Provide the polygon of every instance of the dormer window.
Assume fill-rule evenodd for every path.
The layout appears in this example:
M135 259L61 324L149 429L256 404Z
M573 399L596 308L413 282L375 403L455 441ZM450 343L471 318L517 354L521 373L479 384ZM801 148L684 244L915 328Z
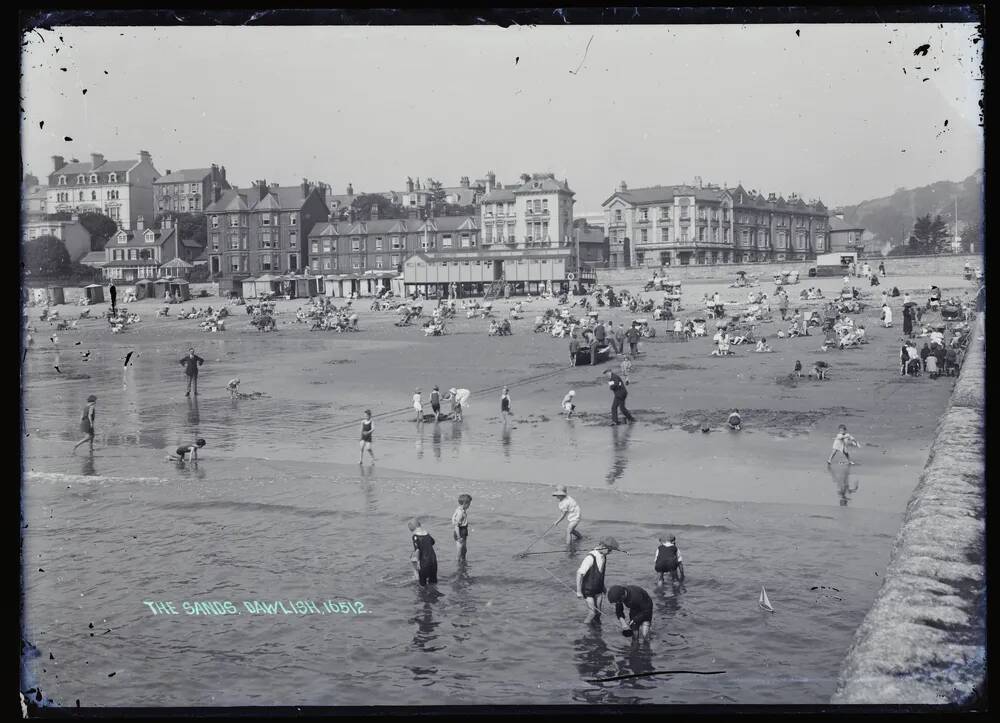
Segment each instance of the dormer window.
M146 243L153 243L155 239L154 231L150 229L146 231L144 235L144 239Z
M108 181L112 183L116 183L117 181L117 174L115 173L110 173L109 176Z
M90 175L90 182L95 184L98 183L98 175L95 173Z
M123 230L117 235L117 242L120 244L126 244L128 240L127 235Z
M59 176L57 185L64 186L66 185L66 175L61 175L63 176Z
M85 182L85 177L83 174L79 174L77 178L77 183L80 184L84 184Z

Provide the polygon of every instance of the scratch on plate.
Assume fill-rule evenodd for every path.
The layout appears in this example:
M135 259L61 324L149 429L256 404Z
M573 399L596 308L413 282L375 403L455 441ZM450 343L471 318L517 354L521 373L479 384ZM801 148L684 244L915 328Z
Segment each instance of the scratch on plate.
M588 41L587 45L585 49L584 55L581 61L576 70L570 70L569 72L574 75L578 73L585 61L589 50L590 45L594 37L593 34Z

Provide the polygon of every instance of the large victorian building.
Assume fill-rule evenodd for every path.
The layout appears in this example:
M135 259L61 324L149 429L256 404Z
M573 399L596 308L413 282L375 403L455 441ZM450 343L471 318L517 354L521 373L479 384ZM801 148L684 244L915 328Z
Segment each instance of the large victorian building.
M210 168L185 169L175 170L167 169L165 175L154 182L156 209L158 215L166 212L181 213L203 213L218 195L215 191L228 190L230 186L226 179L226 168L212 164Z
M54 171L50 173L47 191L46 208L48 213L67 212L73 213L96 212L106 215L116 222L120 228L131 229L140 215L149 220L155 216L153 184L160 175L153 165L148 151L139 151L139 160L107 161L102 154L92 153L90 162L80 162L74 159L68 165L62 156L53 156Z
M610 244L610 265L615 266L658 266L779 261L807 259L828 249L827 210L820 201L806 203L794 195L787 201L773 194L766 197L753 191L747 192L741 185L733 190L712 185L659 186L629 190L623 181L616 192L603 203Z

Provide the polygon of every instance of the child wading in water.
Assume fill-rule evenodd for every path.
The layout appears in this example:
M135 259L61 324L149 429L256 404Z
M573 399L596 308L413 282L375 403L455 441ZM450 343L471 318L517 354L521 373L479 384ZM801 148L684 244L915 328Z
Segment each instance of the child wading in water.
M738 411L734 409L732 413L729 416L727 421L730 428L734 431L740 431L742 423L741 417Z
M468 531L468 510L471 504L472 497L467 494L461 494L458 498L459 505L453 514L452 522L458 555L458 559L461 563L466 560Z
M504 387L502 395L500 400L501 404L501 415L505 425L509 422L512 414L511 406L511 402L509 394L509 388Z
M575 395L575 390L570 390L565 396L562 401L562 408L566 415L567 420L572 416L576 406L574 401Z
M410 559L414 567L415 573L420 586L425 586L429 583L437 584L437 560L434 548L434 539L422 528L420 519L413 518L408 523L408 527L412 533L412 542L414 550Z
M239 378L237 377L230 380L227 384L227 388L230 393L232 399L238 398L239 394L239 386L241 382Z
M177 448L174 455L168 457L168 461L178 461L182 462L186 460L187 455L191 454L191 460L196 462L198 458L198 450L202 448L206 445L206 440L202 438L197 438L193 444L181 446Z
M360 459L358 463L363 465L364 453L367 449L373 463L375 460L372 446L373 438L373 424L370 410L365 410L365 417L361 425Z
M73 452L84 443L89 442L91 451L93 450L93 445L95 433L94 427L94 423L96 415L96 405L97 397L94 395L90 395L87 400L87 406L84 408L80 423L80 429L86 436L75 444L73 448Z
M675 544L676 537L672 534L659 537L654 564L654 568L658 575L658 587L664 584L664 574L669 573L673 582L684 581L684 571L681 554Z
M841 424L838 428L838 432L833 442L831 455L828 459L827 464L831 464L834 457L838 451L842 453L850 465L854 465L856 462L851 461L847 449L848 446L860 447L859 442L851 435L847 431L846 425Z

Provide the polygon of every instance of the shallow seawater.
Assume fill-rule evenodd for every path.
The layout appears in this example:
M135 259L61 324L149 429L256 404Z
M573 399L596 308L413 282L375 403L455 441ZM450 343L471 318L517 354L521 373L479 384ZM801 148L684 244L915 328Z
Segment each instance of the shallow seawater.
M788 389L773 382L797 358L810 359L813 340L789 340L787 356L746 356L737 364L705 357L709 344L647 345L628 397L637 424L608 427L608 393L599 369L565 367L562 341L529 334L501 341L463 329L438 341L400 340L390 321L365 316L372 332L350 336L230 334L197 339L206 363L199 399L185 399L178 359L187 345L181 326L143 329L112 343L85 329L56 350L42 346L27 354L23 500L25 636L42 654L27 663L31 680L59 704L101 706L642 703L826 703L841 662L879 586L901 515L924 462L935 421L927 410L944 409L948 387L895 378L891 339L881 349L833 356L840 380ZM641 585L655 597L654 639L644 647L622 637L607 612L601 627L584 626L585 607L572 591L575 571L588 547L609 534L632 554L611 554L607 583ZM470 387L475 394L464 422L415 423L404 408L415 384ZM516 558L559 516L550 491L566 483L583 508L581 549L568 554L554 530L531 549L547 554ZM420 590L413 580L407 519L419 515L434 538L441 567L436 591ZM687 571L685 584L656 589L652 568L657 534L676 533ZM361 602L365 613L252 614L242 603L280 601ZM473 495L468 564L458 567L449 522L459 493ZM99 395L96 451L71 453L83 400L92 391ZM824 462L840 420L864 441L856 468ZM356 465L360 413L368 407L376 414L376 465ZM167 463L165 455L199 435L209 441L199 465ZM187 615L183 601L231 601L239 615ZM670 669L719 671L725 674L660 676L594 684L591 679ZM503 427L492 388L509 382L514 394L514 422ZM236 374L260 398L231 401L223 386ZM578 390L579 418L561 419L558 402L569 387ZM745 408L745 429L737 434L722 429L726 412L736 403ZM143 602L172 601L181 613L154 615ZM138 350L134 367L123 373L119 358L129 347ZM771 615L756 605L763 584L776 611ZM710 417L712 433L693 431ZM59 353L64 374L50 368Z

